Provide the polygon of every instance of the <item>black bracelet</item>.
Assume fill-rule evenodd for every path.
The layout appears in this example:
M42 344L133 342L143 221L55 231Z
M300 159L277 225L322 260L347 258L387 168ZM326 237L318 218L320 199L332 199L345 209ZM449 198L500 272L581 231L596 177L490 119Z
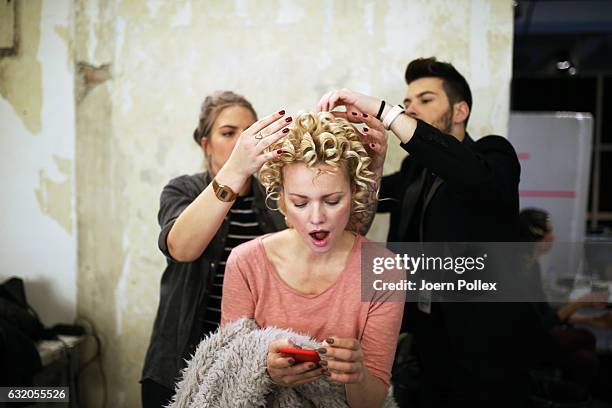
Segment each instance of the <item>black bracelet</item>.
M384 110L386 103L383 99L381 102L381 104L379 110L376 116L376 119L381 120L381 116Z

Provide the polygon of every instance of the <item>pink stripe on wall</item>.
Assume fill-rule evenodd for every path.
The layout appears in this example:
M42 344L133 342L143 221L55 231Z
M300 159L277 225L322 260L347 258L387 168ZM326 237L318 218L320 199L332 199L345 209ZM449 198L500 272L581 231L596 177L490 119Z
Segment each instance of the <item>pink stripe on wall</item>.
M565 191L543 190L519 190L519 195L522 197L529 197L552 198L576 198L576 192L572 191Z
M530 153L528 152L518 152L517 155L518 159L521 160L529 160L530 158Z

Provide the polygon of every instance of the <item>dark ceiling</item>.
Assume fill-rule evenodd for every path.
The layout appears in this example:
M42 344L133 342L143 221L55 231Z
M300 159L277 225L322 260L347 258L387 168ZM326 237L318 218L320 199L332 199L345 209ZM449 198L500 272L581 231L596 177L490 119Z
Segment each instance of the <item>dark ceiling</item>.
M593 75L604 72L612 74L612 0L520 0L515 2L514 52L513 67L515 76L528 75Z

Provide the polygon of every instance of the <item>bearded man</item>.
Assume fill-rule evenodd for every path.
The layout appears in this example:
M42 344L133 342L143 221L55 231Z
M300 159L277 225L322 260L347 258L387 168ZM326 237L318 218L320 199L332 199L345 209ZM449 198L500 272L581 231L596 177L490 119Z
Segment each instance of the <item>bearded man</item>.
M404 102L407 115L418 120L412 139L400 145L409 153L402 163L401 169L396 173L383 177L379 197L378 212L390 212L391 216L388 242L408 241L413 242L512 242L518 240L518 216L519 208L518 189L520 166L514 149L506 139L500 136L486 136L474 141L466 131L472 107L472 95L467 81L451 64L440 62L433 58L412 60L406 70L405 77L408 87Z
M400 146L409 153L398 172L382 178L377 212L391 212L388 242L513 242L518 240L518 231L520 163L512 146L504 137L491 135L474 140L465 132L472 106L472 95L467 81L451 64L437 61L434 57L411 61L406 70L405 77L408 87L404 101L406 118L399 117L395 125L401 135L410 135L410 131L401 133L401 126L415 130L411 137L400 139ZM536 346L525 341L527 332L536 337L532 312L527 304L481 303L448 303L419 299L418 303L407 303L404 315L403 330L414 334L417 355L421 366L419 406L424 407L524 407L527 403L529 380L528 371L534 362L532 358ZM394 378L394 382L402 382L402 378Z

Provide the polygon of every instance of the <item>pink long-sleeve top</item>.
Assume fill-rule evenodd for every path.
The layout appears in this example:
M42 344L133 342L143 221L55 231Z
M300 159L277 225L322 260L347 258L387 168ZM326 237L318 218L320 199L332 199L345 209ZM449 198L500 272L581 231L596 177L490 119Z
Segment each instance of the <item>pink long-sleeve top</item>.
M391 293L378 291L372 293L369 300L361 301L361 244L369 241L365 237L357 236L343 271L335 282L323 292L317 295L306 295L291 287L282 280L267 257L262 241L265 235L234 248L226 264L222 301L222 325L244 316L255 320L260 327L275 327L289 329L312 337L320 341L331 336L359 339L364 355L364 362L370 373L389 386L392 365L404 307L403 302L391 301Z

